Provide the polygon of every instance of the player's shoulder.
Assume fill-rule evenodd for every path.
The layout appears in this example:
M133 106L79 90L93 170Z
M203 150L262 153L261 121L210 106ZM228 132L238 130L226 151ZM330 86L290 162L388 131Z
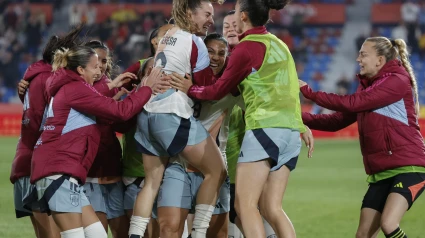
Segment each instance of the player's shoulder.
M197 48L199 50L207 50L206 46L201 37L195 36L197 35L192 34L192 40L194 44Z

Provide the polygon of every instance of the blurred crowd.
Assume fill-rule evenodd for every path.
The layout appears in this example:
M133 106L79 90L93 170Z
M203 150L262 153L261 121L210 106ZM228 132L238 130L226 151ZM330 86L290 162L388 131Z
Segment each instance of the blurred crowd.
M120 1L106 0L97 0L93 1L79 0L74 1L70 4L64 0L12 1L0 0L0 102L18 102L15 90L17 82L21 79L27 67L32 63L39 59L46 39L53 33L59 35L65 33L69 27L85 21L88 31L87 35L91 39L98 39L104 42L112 49L114 62L117 73L136 61L149 55L149 36L152 30L166 23L170 16L159 12L150 11L146 14L140 14L134 9L125 7L121 4L116 8L106 20L100 23L96 23L97 11L90 3L130 3L134 2L155 3L170 3L171 0ZM299 62L305 62L307 58L307 47L308 43L303 36L304 21L310 16L315 14L310 8L288 7L281 16L286 16L279 22L271 23L270 30L285 41L293 52L295 59ZM46 13L42 11L31 11L29 3L52 3L54 12L62 11L66 7L67 20L65 26L54 32L49 32L56 19L48 23ZM223 19L226 11L216 12L215 16L216 22L211 32L216 31L221 33Z
M410 52L412 56L411 60L415 63L416 59L420 59L420 61L425 61L425 1L415 0L378 0L375 2L388 3L402 3L400 8L401 20L396 26L385 26L387 27L372 26L372 30L369 32L365 32L359 35L355 42L357 49L360 49L362 44L367 37L372 36L385 36L394 39L403 39L409 47ZM422 76L417 79L421 80Z
M31 12L30 6L28 2L25 2L17 7L13 6L6 1L0 1L0 88L0 97L2 102L8 101L4 98L11 98L15 93L10 91L10 88L16 88L16 83L22 76L26 69L36 58L39 52L39 47L47 29L45 14L41 11L37 11Z
M98 39L104 42L112 49L115 68L117 73L139 59L147 57L150 53L149 42L149 36L152 30L166 23L171 15L165 15L161 12L150 11L146 14L139 14L134 8L127 8L122 4L118 4L116 8L105 21L97 23L97 9L90 3L171 3L171 0L76 0L71 2L62 0L16 0L10 1L0 0L0 102L18 102L15 90L16 84L22 77L27 67L32 63L39 59L46 39L53 34L62 34L67 31L68 27L85 21L87 25L89 38ZM290 5L280 12L276 20L269 24L269 30L283 40L288 46L296 61L300 77L311 82L316 88L320 87L319 82L323 80L330 57L333 53L341 35L341 27L305 27L306 20L315 15L315 9L303 3L341 3L352 4L354 0L292 0L302 5ZM425 1L416 1L403 1L401 12L403 21L397 26L392 28L392 37L405 39L412 47L411 51L425 57ZM342 93L351 93L355 88L352 77L344 76L337 82L337 92ZM49 22L46 13L40 10L30 10L30 3L51 3L53 10L53 20ZM226 11L215 11L215 28L210 30L221 33L223 17ZM57 23L55 17L57 12L66 13L65 23L51 33L52 25ZM365 38L370 35L377 35L381 33L374 28L370 34L362 34L355 40L358 48ZM396 2L399 0L379 0L383 2ZM234 2L234 0L228 0L225 2Z

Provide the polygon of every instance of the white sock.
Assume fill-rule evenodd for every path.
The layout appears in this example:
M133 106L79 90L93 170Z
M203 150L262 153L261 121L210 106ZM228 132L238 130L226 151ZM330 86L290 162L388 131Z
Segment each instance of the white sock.
M276 235L273 229L269 223L263 218L263 223L266 235L266 237L272 237L270 236L275 237L272 235Z
M99 221L98 221L84 228L84 233L86 238L107 238L107 234L101 222Z
M84 230L83 227L78 227L80 228L77 228L60 232L61 238L85 238Z
M192 231L191 234L192 238L205 238L206 236L207 230L215 207L211 205L201 204L197 205L196 204Z
M129 234L130 238L132 235L143 237L146 230L147 225L148 225L150 218L145 218L138 216L132 216L130 220L130 225Z
M183 235L182 233L182 238L187 238L189 235L188 229L187 218L185 221Z

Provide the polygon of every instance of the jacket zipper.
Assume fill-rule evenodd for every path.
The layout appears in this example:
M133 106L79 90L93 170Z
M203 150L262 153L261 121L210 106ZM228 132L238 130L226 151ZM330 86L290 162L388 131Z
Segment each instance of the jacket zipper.
M364 132L364 128L363 124L364 126L364 121L365 113L363 113L365 112L361 113L361 130L363 131L361 132ZM370 171L371 171L371 167L370 166L368 155L365 156L367 156L366 161L365 167L366 166L367 166L367 170ZM367 146L365 145L364 144L363 133L362 134L361 136L362 144L361 142L362 146Z

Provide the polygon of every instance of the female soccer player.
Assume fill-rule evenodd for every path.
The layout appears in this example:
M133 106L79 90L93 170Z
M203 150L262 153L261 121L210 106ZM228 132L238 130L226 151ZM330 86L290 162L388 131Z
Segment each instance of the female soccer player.
M238 0L235 9L236 24L238 33L243 33L240 37L241 41L234 49L222 77L210 86L200 86L192 85L188 91L190 97L203 100L217 100L233 90L237 89L238 84L246 106L245 120L246 124L246 131L238 161L236 179L236 199L235 206L242 223L245 235L249 237L264 237L265 233L260 211L263 216L272 226L278 237L295 237L295 231L289 219L282 209L282 201L290 171L295 168L296 163L300 149L300 133L305 131L301 118L301 109L299 100L296 69L291 55L286 45L275 36L267 32L264 26L269 18L270 9L282 9L289 1L258 1ZM176 89L187 91L187 87L191 82L173 80L172 84Z
M91 86L100 75L97 55L93 49L83 46L78 46L56 51L52 66L54 74L47 82L47 90L51 98L47 112L47 117L44 130L35 146L32 159L31 183L35 184L33 192L25 201L30 203L35 201L39 204L41 211L51 212L54 220L61 231L61 237L81 238L86 237L107 237L105 230L94 212L82 190L81 186L85 181L87 174L96 154L100 139L100 133L96 125L96 116L110 120L124 121L129 119L140 111L146 102L150 99L152 92L152 87L156 88L160 70L156 69L146 81L146 85L121 102L103 96Z
M238 35L236 31L236 25L235 12L234 10L230 10L226 15L223 20L223 34L224 38L228 41L229 49L230 53L232 51L235 46L239 43Z
M203 175L189 164L185 163L183 158L172 158L169 163L165 171L157 202L158 220L161 230L160 237L181 237L188 214L193 211L197 192L203 179ZM209 101L197 104L195 108L194 116L200 121L209 132L212 137L217 143L224 158L226 148L230 113L233 107L240 98L229 95L217 102ZM220 190L219 198L215 207L207 234L207 237L220 237L227 238L228 222L228 214L230 207L230 194L229 181L225 181ZM228 46L227 42L220 34L212 33L207 36L204 41L209 53L210 63L215 79L220 76L224 68L228 51Z
M241 146L245 132L245 123L243 118L244 112L240 106L236 105L231 113L229 125L229 133L226 151L228 173L230 180L230 196L231 194L229 217L230 222L229 225L229 236L240 237L240 229L242 226L234 208L235 194L235 186L236 168ZM233 10L227 13L223 20L223 35L229 43L229 51L231 52L239 42L238 36L236 32L236 26L235 11ZM263 220L266 237L270 237L276 234L265 219Z
M97 154L89 171L87 177L84 187L85 194L105 229L108 233L108 224L112 233L113 237L126 237L129 227L129 221L124 210L124 186L121 179L121 162L122 152L120 143L115 133L117 129L114 124L106 120L98 119L97 124L101 134L99 146ZM114 80L110 80L112 67L109 54L109 48L100 41L95 40L84 44L94 50L98 56L98 62L100 69L100 78L94 82L93 86L100 94L113 99L118 93L117 83L128 81L137 79L134 74L127 72L120 75Z
M61 47L69 48L79 43L77 39L83 28L82 24L62 37L52 36L46 45L42 55L43 58L29 67L26 72L23 79L30 87L20 93L20 98L22 94L24 103L20 138L17 145L16 154L12 166L10 179L14 186L14 197L16 216L17 218L30 216L34 227L35 233L38 238L44 237L48 238L53 237L58 237L59 233L52 219L48 217L46 213L40 213L36 207L31 210L23 207L23 199L30 189L31 160L34 147L44 128L45 110L49 100L49 96L47 94L45 85L47 80L52 74L52 64L54 52Z
M337 111L336 113L328 115L313 115L303 112L303 121L313 129L332 131L340 130L357 121L359 130L361 147L365 169L368 176L369 187L363 199L359 226L355 237L362 238L376 237L380 228L387 238L407 237L403 230L398 226L405 213L424 190L425 182L425 148L417 120L419 109L417 84L415 76L409 60L405 42L401 39L391 40L384 37L373 37L366 39L360 50L357 60L360 67L360 72L358 76L360 84L355 94L344 96L322 92L314 92L304 82L300 81L301 91L305 97L326 108Z
M219 190L226 176L226 171L224 162L214 140L209 136L202 124L193 117L193 101L184 93L171 89L164 93L156 96L144 107L144 111L139 115L138 130L135 137L139 144L140 150L143 154L143 161L145 172L145 183L137 199L131 220L129 236L142 237L144 233L151 214L155 198L158 192L168 158L180 153L188 162L201 171L205 178L199 190L192 234L192 238L204 237L215 206ZM155 57L155 65L162 65L165 74L177 73L183 76L193 72L193 79L203 85L210 81L212 74L209 68L209 58L205 45L197 35L206 35L209 26L213 24L213 8L209 0L197 0L193 1L181 0L174 0L172 14L176 24L161 40Z
M124 208L129 219L131 218L136 199L144 183L145 172L143 166L142 153L137 151L137 144L134 138L136 130L136 124L130 130L123 135L122 140L123 148L122 171L123 181L126 187L125 189L124 202ZM140 80L147 75L147 73L154 63L153 59L159 42L168 30L174 26L170 24L166 24L152 31L150 38L151 57L139 61L130 66L125 72L131 72L138 75L139 80L133 83L140 83ZM145 237L159 237L159 228L155 219L151 219L148 225L148 228Z

